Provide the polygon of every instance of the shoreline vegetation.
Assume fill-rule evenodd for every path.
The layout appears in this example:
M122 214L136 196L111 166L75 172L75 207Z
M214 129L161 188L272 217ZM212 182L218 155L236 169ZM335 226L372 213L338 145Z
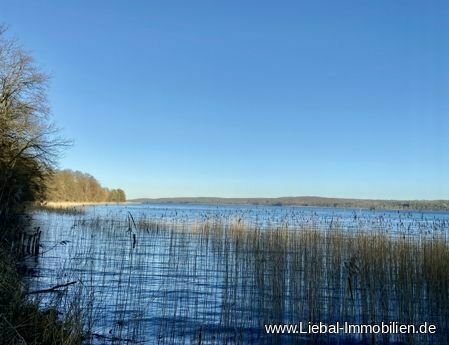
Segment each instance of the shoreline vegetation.
M120 189L105 189L91 175L70 171L57 171L56 164L61 152L72 143L62 137L54 123L47 96L49 77L41 71L34 59L19 43L16 39L7 37L5 26L0 23L0 228L0 344L80 345L83 340L83 321L80 310L75 305L62 315L58 312L63 302L57 300L43 309L38 299L30 299L27 287L22 280L28 262L37 262L41 254L41 235L49 229L34 226L30 206L46 199L82 201L82 202L101 201L113 202L126 200L124 192Z
M83 214L85 211L85 207L91 206L110 205L120 205L127 204L127 201L105 202L107 201L102 202L76 201L47 201L43 202L34 202L28 206L28 210L32 212L47 212L76 215L77 214Z
M449 200L388 200L366 199L334 198L328 197L303 196L299 197L260 198L232 198L210 197L184 197L162 198L140 198L128 200L130 202L134 202L150 204L172 204L176 203L183 204L210 204L233 205L250 205L273 206L289 206L322 207L349 208L359 208L376 210L379 209L389 210L444 211L449 211Z
M105 202L97 202L91 201L93 202L85 201L87 202L81 201L48 201L41 205L51 208L68 207L86 206L97 205L111 205L124 204L128 203L126 201L120 202Z
M32 211L46 211L67 214L83 214L85 206L115 204L127 202L125 192L121 189L110 189L102 186L95 177L86 173L66 169L55 171L48 180L46 187L47 192L44 200L38 202L34 202L27 208Z

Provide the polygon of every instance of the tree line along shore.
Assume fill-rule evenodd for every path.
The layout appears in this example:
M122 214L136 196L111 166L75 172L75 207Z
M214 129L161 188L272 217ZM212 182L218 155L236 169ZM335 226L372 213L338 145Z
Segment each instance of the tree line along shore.
M95 177L87 173L66 169L57 171L49 178L47 189L46 201L55 202L90 202L94 203L113 202L122 202L126 201L126 197L125 192L121 189L109 189L101 185Z
M127 199L122 189L108 189L101 186L97 180L90 175L69 170L57 171L57 162L61 152L72 144L61 135L54 123L47 96L49 77L39 69L33 58L20 44L17 40L9 37L5 26L0 24L0 312L0 344L50 344L79 345L83 342L82 323L78 314L58 316L57 306L50 307L44 312L35 300L29 299L19 268L24 261L24 253L18 249L24 236L33 237L34 249L39 248L40 229L32 228L29 205L38 202L47 201L118 202ZM26 252L26 256L38 256L38 250Z

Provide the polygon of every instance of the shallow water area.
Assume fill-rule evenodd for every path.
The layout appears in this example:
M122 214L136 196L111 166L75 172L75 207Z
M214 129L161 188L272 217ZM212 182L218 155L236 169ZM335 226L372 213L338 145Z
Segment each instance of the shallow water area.
M441 283L442 294L429 285L434 276L425 276L421 271L427 261L427 241L444 240L440 255L446 255L446 242L449 226L449 214L440 212L416 212L305 207L163 204L118 205L87 206L84 214L69 215L39 212L34 215L35 226L43 228L40 256L29 263L33 270L26 279L30 290L38 290L73 281L78 282L64 289L64 293L46 293L37 295L44 307L58 301L63 312L73 307L74 298L80 306L88 332L86 343L207 344L296 343L301 339L326 344L336 342L338 338L327 336L318 337L292 335L274 336L265 334L264 324L306 321L333 321L370 322L401 317L404 322L435 321L443 330L448 324L440 324L449 314L444 309L447 302L447 286ZM416 273L424 276L412 282L400 280L406 263L404 258L395 254L398 248L417 255ZM389 256L380 262L371 252L383 247ZM391 335L387 340L391 343L407 343L407 338ZM371 261L385 266L390 271L383 273L370 266ZM353 234L366 234L359 243L351 244ZM370 341L362 336L346 336L347 341ZM418 337L415 343L433 343L431 338ZM414 306L408 306L407 298L423 300ZM412 296L401 296L404 289L410 289ZM379 278L385 289L375 284ZM393 261L396 267L389 267L387 261ZM374 238L368 237L373 233L379 234ZM442 343L439 336L434 343Z

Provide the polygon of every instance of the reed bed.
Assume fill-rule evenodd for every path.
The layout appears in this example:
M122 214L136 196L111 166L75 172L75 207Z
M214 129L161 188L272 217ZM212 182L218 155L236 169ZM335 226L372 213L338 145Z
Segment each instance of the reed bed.
M82 215L85 213L85 209L83 205L61 204L62 205L56 204L33 204L31 207L30 205L31 211L36 212L52 213L56 213L64 215Z
M40 259L44 265L71 274L82 283L84 293L78 294L79 302L88 313L85 333L88 344L150 343L159 344L291 344L302 343L321 344L348 343L379 344L448 344L449 324L449 244L443 227L423 229L417 233L402 232L393 234L387 228L371 232L343 229L336 220L324 231L305 225L294 228L286 224L260 226L236 216L227 218L209 217L200 219L150 218L121 213L121 217L114 214L70 217L70 224L61 225L60 230L42 239L50 247L61 242L59 236L65 236L71 243L55 246L56 253L48 252ZM264 324L298 323L298 321L332 323L345 321L354 324L379 324L383 321L409 324L434 323L438 333L431 335L272 335L265 334ZM67 258L62 266L61 257ZM47 282L41 279L38 285Z

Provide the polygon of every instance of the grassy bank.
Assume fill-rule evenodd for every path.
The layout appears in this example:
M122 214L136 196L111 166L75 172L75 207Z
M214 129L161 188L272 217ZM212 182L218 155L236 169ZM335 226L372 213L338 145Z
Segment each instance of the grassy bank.
M57 310L58 304L50 306L44 310L40 309L38 300L31 301L28 297L29 292L24 285L18 268L18 263L27 258L19 255L17 249L19 241L18 236L11 236L6 240L4 239L0 248L0 344L8 344L13 345L18 344L53 345L57 344L66 345L77 345L81 344L82 338L82 323L79 317L79 313L75 309L61 317ZM15 232L22 228L15 226Z
M33 203L28 206L29 211L48 212L74 215L79 214L84 214L85 210L85 207L89 206L108 205L117 205L124 204L124 202L84 202L52 201L42 203Z
M76 207L80 207L98 205L117 205L127 203L125 202L92 202L84 201L86 202L80 201L48 201L42 206L50 209L53 208L63 208Z

